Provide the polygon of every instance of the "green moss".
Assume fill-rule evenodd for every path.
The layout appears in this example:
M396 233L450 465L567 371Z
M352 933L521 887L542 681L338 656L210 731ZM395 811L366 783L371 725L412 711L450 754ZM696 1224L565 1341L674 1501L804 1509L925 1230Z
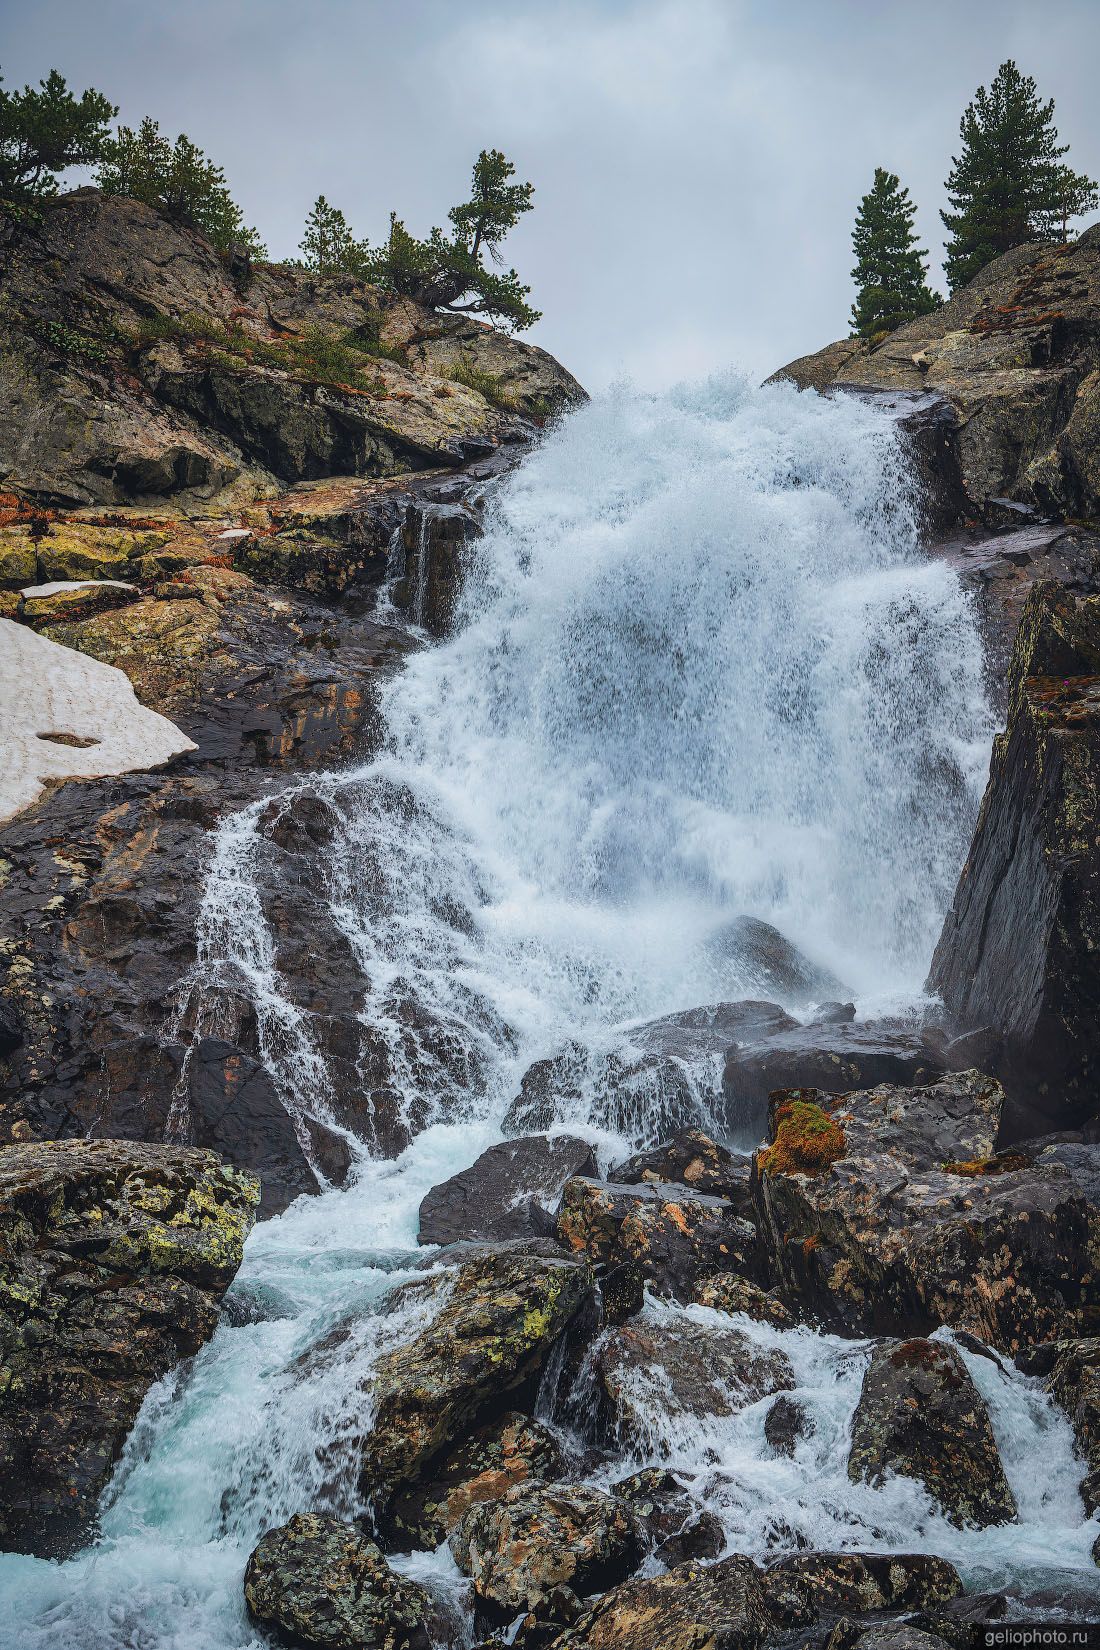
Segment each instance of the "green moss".
M792 1100L780 1105L776 1114L775 1142L759 1154L759 1166L768 1175L785 1174L819 1175L846 1152L846 1144L843 1129L820 1105L806 1100Z
M503 378L477 366L471 356L465 354L449 370L448 375L451 380L462 384L478 393L492 405L508 411L519 411L519 403L515 394L506 388Z

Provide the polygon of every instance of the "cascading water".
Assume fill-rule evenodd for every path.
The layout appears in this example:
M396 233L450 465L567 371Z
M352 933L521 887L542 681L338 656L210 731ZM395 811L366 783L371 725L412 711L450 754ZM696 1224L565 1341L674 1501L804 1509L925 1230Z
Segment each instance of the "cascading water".
M366 768L301 782L283 798L319 797L336 826L324 855L324 899L362 974L366 1024L389 1055L388 1087L422 1131L396 1163L363 1160L349 1189L298 1203L254 1232L222 1326L193 1364L151 1393L105 1503L99 1545L62 1566L9 1556L0 1561L0 1616L27 1650L259 1650L240 1598L244 1560L262 1530L311 1505L351 1517L361 1510L349 1451L369 1411L369 1372L380 1347L416 1328L413 1316L375 1314L381 1293L413 1264L419 1199L499 1136L501 1118L527 1065L569 1043L600 1054L629 1043L631 1025L684 1008L763 993L757 960L737 939L737 918L762 918L849 987L865 1011L915 1004L975 811L991 734L978 637L956 576L919 553L915 499L897 426L865 405L721 379L656 398L621 389L571 417L498 490L462 596L455 638L418 654L384 694L385 748ZM787 1464L763 1452L762 1407L686 1427L652 1394L647 1458L672 1465L722 1521L730 1549L761 1554L800 1538L828 1547L925 1548L949 1555L975 1586L1094 1575L1068 1424L1035 1384L974 1357L1021 1507L1020 1524L968 1534L943 1525L913 1484L850 1485L842 1461L867 1349L802 1330L780 1332L738 1320L759 1342L782 1340L817 1428ZM329 1115L330 1083L307 1016L286 999L260 900L273 810L260 804L224 824L214 844L197 969L182 991L190 1022L215 1026L221 993L253 1002L264 1055L294 1116ZM446 1549L397 1561L454 1599L462 1591ZM625 1146L582 1096L572 1110L609 1156ZM306 1376L301 1359L340 1320L356 1331Z

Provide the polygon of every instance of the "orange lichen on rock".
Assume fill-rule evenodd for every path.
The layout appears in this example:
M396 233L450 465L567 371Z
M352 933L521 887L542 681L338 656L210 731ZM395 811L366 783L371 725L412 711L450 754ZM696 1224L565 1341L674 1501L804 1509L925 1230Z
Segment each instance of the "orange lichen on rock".
M1030 1165L1030 1159L1020 1152L1005 1152L990 1157L966 1160L944 1162L943 1167L945 1172L965 1177L976 1177L993 1176L1025 1169Z
M819 1175L845 1153L846 1146L843 1128L816 1103L804 1100L792 1100L781 1105L776 1112L774 1143L759 1154L759 1166L765 1174L790 1174Z

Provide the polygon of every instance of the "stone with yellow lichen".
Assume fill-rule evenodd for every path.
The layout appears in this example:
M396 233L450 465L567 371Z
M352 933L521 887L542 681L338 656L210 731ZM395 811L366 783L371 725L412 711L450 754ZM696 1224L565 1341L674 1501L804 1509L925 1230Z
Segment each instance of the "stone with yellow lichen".
M255 1177L228 1166L209 1151L107 1140L23 1143L0 1149L0 1545L45 1556L62 1556L85 1537L100 1494L149 1386L178 1362L198 1350L217 1324L219 1300L237 1272L260 1192Z

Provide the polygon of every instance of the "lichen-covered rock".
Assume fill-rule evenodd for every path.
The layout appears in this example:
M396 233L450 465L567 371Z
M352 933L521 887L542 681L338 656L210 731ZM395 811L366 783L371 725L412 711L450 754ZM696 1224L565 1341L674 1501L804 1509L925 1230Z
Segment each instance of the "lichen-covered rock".
M967 490L976 512L987 500L1006 497L1069 515L1100 515L1100 385L1095 362L1100 334L1100 225L1093 226L1068 247L1038 243L1014 248L993 262L935 311L897 329L875 347L848 339L788 365L775 375L821 391L835 384L908 391L934 391L950 400L958 419L957 447Z
M1080 599L1050 583L1035 585L1024 607L1010 668L1008 730L996 740L988 783L972 845L928 977L960 1031L987 1026L1003 1040L996 1065L1017 1108L1014 1135L1070 1127L1097 1114L1100 1072L1100 793L1094 780L1100 753L1100 597Z
M385 1534L396 1550L435 1549L470 1507L486 1502L495 1502L516 1485L534 1480L546 1481L560 1477L564 1463L561 1448L554 1434L538 1421L514 1411L480 1427L437 1460L423 1483L401 1487L387 1509L384 1522Z
M694 1129L685 1131L651 1149L636 1154L612 1169L609 1179L620 1185L672 1183L682 1185L702 1194L725 1198L733 1204L738 1214L751 1218L751 1194L749 1188L751 1161L748 1156L736 1155L701 1131Z
M429 1624L434 1604L424 1588L392 1571L379 1551L356 1525L305 1513L266 1533L249 1558L243 1588L249 1615L256 1624L299 1650L430 1650Z
M939 1557L927 1554L881 1554L812 1552L793 1555L768 1568L768 1580L787 1582L799 1587L819 1611L828 1613L923 1609L946 1603L964 1591L961 1579L953 1565Z
M987 1344L1011 1350L1034 1341L1088 1333L1100 1307L1100 1148L1079 1144L1037 1142L1034 1150L998 1154L994 1148L1005 1096L998 1082L970 1070L913 1089L884 1086L858 1094L826 1095L814 1090L775 1096L771 1124L772 1147L757 1154L754 1184L760 1238L780 1279L783 1299L850 1333L923 1334L942 1323L971 1333ZM799 1162L796 1154L773 1156L783 1106L796 1102L828 1116L844 1143L831 1136L826 1161Z
M451 467L512 441L528 439L543 418L585 399L580 386L544 352L468 319L441 317L345 276L321 277L289 264L229 268L199 236L136 201L83 188L47 202L34 227L10 227L0 256L8 319L0 357L0 477L23 492L67 505L178 498L243 502L279 492L279 484L336 475L388 476L435 466ZM343 363L323 368L294 344L315 329Z
M1100 1337L1064 1343L1057 1348L1055 1360L1047 1380L1048 1389L1067 1414L1073 1427L1078 1449L1088 1469L1079 1489L1088 1515L1100 1510Z
M662 1576L628 1581L608 1592L555 1643L555 1650L657 1650L755 1650L776 1627L763 1590L761 1572L749 1558L734 1556L712 1566L684 1563Z
M506 1622L525 1610L537 1618L556 1615L561 1607L555 1595L560 1588L572 1594L572 1605L591 1592L601 1592L627 1577L642 1559L643 1545L639 1527L627 1504L581 1484L517 1485L498 1500L473 1506L452 1530L448 1543L461 1569L473 1579L475 1598L485 1615Z
M729 1416L772 1393L791 1389L796 1384L790 1362L780 1350L761 1348L739 1329L712 1328L692 1317L663 1314L658 1318L649 1315L604 1333L595 1353L595 1373L614 1432L622 1440L665 1450L665 1423L689 1417Z
M592 1294L591 1272L585 1263L526 1251L520 1246L476 1253L456 1270L402 1286L393 1297L395 1306L409 1299L410 1290L440 1302L431 1322L409 1343L383 1356L370 1383L374 1422L363 1444L362 1475L365 1490L380 1502L422 1474L425 1465L441 1450L456 1443L489 1405L496 1404L538 1375L559 1337Z
M971 1524L982 1528L1014 1520L1018 1510L1005 1475L986 1406L957 1351L952 1346L922 1338L877 1348L866 1371L854 1419L848 1469L851 1479L879 1485L892 1473L919 1480L950 1521L960 1527Z
M0 1546L52 1556L69 1552L88 1533L98 1497L150 1385L181 1359L196 1352L217 1326L217 1305L236 1272L259 1194L254 1178L229 1168L208 1151L102 1140L16 1145L0 1149Z
M750 1274L756 1270L756 1232L729 1201L667 1183L624 1186L577 1176L565 1185L557 1220L558 1239L572 1252L587 1254L594 1263L608 1271L624 1266L632 1268L657 1292L688 1302L699 1280L730 1269Z
M826 1643L825 1650L949 1650L949 1640L906 1623L894 1621L871 1625L845 1618L836 1624Z
M797 1320L791 1310L773 1294L736 1273L720 1273L704 1280L696 1286L692 1299L697 1303L728 1314L743 1314L759 1322L769 1323L778 1328L792 1328Z
M506 1141L485 1151L472 1166L431 1189L419 1208L419 1243L444 1244L460 1241L507 1239L546 1235L554 1230L554 1215L564 1184L575 1175L594 1175L597 1167L590 1145L571 1136L531 1136Z

